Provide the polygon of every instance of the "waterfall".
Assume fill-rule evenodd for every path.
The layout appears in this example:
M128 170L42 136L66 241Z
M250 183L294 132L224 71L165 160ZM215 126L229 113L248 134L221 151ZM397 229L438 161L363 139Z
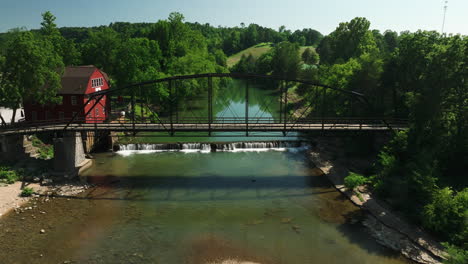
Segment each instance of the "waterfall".
M188 153L199 152L203 153L218 152L250 152L273 151L298 151L307 149L309 146L307 143L299 141L272 141L268 142L244 142L222 143L182 143L160 144L121 144L116 147L117 153L123 154L144 153L178 151Z

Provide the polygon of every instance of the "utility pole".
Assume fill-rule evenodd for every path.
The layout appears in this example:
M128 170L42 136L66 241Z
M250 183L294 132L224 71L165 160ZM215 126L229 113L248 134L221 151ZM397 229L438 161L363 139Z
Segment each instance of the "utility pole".
M443 21L441 34L444 34L445 26L446 19L446 15L448 7L448 2L447 0L445 1L444 10Z

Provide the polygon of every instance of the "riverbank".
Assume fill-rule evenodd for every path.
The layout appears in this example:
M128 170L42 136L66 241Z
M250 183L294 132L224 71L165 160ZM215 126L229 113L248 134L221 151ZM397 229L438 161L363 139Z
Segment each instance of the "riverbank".
M371 235L382 245L397 251L415 262L426 264L440 264L446 255L441 244L431 237L421 229L411 224L399 215L391 210L384 202L377 199L366 188L358 188L359 196L344 187L344 179L348 174L351 168L354 171L361 169L365 169L373 165L367 160L350 158L336 153L342 153L342 147L338 139L321 139L310 152L309 155L311 162L324 173L333 184L337 190L345 195L357 206L368 212L366 217L362 224L367 227Z
M0 217L6 214L12 210L21 206L28 202L32 197L21 197L22 188L24 184L23 182L17 182L13 184L6 184L0 183ZM38 192L41 193L47 190L47 188L42 186L38 184L31 184L26 187L34 188L33 189Z
M19 212L27 210L30 206L29 202L36 200L41 197L47 202L49 197L60 196L74 196L83 192L91 187L89 184L81 182L77 177L73 179L62 179L54 181L50 179L43 180L42 183L30 183L19 181L12 184L6 184L0 183L0 218L14 211ZM24 187L32 188L34 190L34 194L29 197L22 197L21 193Z

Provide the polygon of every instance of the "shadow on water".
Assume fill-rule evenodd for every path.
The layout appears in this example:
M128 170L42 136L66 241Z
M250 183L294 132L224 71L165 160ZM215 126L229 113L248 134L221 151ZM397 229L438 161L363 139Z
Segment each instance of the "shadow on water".
M241 200L259 200L266 199L287 198L310 197L308 196L330 193L336 193L336 190L329 188L330 184L324 176L284 176L260 177L250 176L224 177L212 175L193 177L167 176L143 176L125 176L121 177L109 176L96 176L88 177L89 182L99 186L89 191L86 195L70 196L55 195L54 197L83 200L112 200L135 201L186 201L197 202L213 200L226 201ZM216 191L216 196L212 196L196 197L197 194L202 193L206 194L211 191ZM257 191L254 196L244 196L239 193L245 191ZM178 192L177 197L172 197L170 193L176 190L187 190L183 192ZM146 194L154 193L155 189L162 196L156 197ZM98 188L100 187L110 187L108 188ZM137 193L132 191L137 189Z

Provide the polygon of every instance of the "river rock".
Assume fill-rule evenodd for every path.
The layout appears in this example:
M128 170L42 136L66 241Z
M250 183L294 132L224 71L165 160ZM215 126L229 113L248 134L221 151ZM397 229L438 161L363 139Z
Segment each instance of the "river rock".
M51 179L45 179L42 181L42 185L49 185L53 184L53 180Z
M45 234L45 230L43 229L41 229L40 232L40 234Z

